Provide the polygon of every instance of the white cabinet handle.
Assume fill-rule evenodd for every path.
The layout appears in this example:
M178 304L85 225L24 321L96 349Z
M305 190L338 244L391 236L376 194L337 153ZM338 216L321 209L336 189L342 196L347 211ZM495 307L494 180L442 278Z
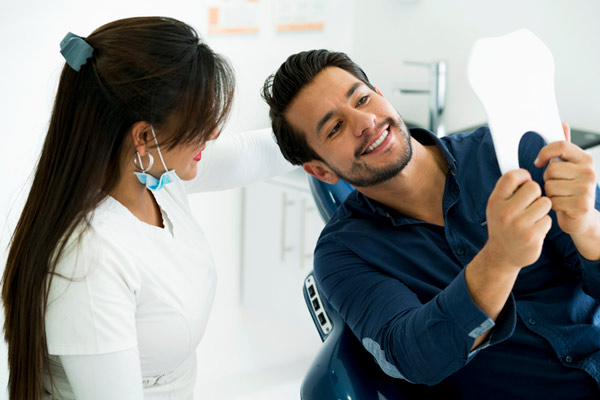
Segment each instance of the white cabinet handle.
M306 265L305 266L306 261L310 261L313 255L310 247L307 252L307 247L306 227L308 214L315 211L315 207L308 201L306 197L303 197L302 200L300 224L300 234L299 238L300 242L299 260L301 269L305 269Z
M282 204L281 208L282 212L281 219L281 235L280 248L281 262L285 261L285 254L293 250L293 247L286 244L286 239L287 211L288 207L292 206L294 203L293 201L288 199L285 190L282 194Z

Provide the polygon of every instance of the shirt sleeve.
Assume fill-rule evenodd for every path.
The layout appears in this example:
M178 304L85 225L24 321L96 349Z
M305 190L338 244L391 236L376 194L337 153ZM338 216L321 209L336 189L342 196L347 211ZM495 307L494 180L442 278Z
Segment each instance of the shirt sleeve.
M342 244L332 239L319 242L315 255L315 273L318 285L325 297L338 312L364 346L375 358L382 370L392 377L404 379L413 383L432 385L438 383L467 364L476 352L470 352L475 339L492 328L490 340L476 350L493 345L511 336L516 323L516 311L514 299L511 295L498 319L494 322L475 304L469 294L463 271L449 285L430 301L421 302L417 295L401 282L369 265Z
M198 163L198 170L197 175L193 180L185 182L187 192L192 193L230 189L243 186L289 172L296 167L284 159L273 136L271 128L223 136L213 141L208 142L205 150L202 155L202 159Z
M49 353L55 355L85 355L109 353L131 348L137 346L137 337L135 319L137 295L139 291L139 279L128 255L108 244L90 228L79 241L74 239L67 247L57 264L56 273L50 283L48 305L45 320L47 343Z
M71 386L72 391L76 399L102 400L107 399L140 400L144 398L138 349L135 347L130 349L108 354L90 355L78 355L60 356L61 362Z

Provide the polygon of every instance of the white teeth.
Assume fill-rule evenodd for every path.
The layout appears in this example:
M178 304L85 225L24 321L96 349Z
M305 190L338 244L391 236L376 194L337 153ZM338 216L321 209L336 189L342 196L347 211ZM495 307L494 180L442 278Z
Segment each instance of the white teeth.
M389 133L389 129L386 129L383 134L370 146L369 147L365 153L366 154L370 153L372 151L378 147L387 137Z

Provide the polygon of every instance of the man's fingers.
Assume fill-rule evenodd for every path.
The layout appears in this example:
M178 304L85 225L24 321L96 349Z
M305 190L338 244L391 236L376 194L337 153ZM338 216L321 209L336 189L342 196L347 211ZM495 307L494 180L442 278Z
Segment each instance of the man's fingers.
M572 186L571 181L563 180L553 180L545 182L544 189L547 196L553 198L555 197L570 196L572 195Z
M552 207L552 201L547 197L539 197L537 200L533 201L529 207L525 210L524 215L531 223L536 223L540 220L547 216L550 211Z
M541 233L545 236L550 230L552 226L552 218L548 215L547 214L541 218L537 221L535 223L536 231L537 229L539 233Z
M500 178L496 184L495 188L490 197L490 200L496 201L497 200L505 200L511 197L517 190L520 186L527 182L532 180L531 176L527 170L521 169L509 171Z
M509 208L514 211L524 210L528 207L542 195L542 190L537 182L531 181L527 181L518 188L508 200L510 200Z
M573 218L586 215L590 210L593 206L593 202L591 202L587 199L583 197L566 196L564 197L554 197L551 199L552 203L552 209L558 212L563 212Z
M550 162L545 170L543 179L546 181L553 179L561 179L566 180L575 179L580 177L582 169L579 165L569 162Z
M572 180L549 180L544 185L544 189L547 196L551 198L560 197L589 197L593 198L595 193L595 186L589 185L586 181Z
M537 167L542 167L554 158L559 158L562 160L572 162L577 164L578 163L590 162L591 156L575 144L570 143L566 141L556 141L544 146L540 151L534 163Z

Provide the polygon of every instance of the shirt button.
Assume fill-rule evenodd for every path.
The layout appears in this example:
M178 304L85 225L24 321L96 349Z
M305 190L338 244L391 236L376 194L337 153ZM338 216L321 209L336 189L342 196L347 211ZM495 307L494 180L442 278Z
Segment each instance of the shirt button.
M571 363L573 360L571 356L566 356L564 360L565 360L566 363Z
M528 320L529 324L532 325L536 325L536 320L532 317L531 316Z
M460 247L458 248L457 249L457 254L462 256L465 253L464 248Z

